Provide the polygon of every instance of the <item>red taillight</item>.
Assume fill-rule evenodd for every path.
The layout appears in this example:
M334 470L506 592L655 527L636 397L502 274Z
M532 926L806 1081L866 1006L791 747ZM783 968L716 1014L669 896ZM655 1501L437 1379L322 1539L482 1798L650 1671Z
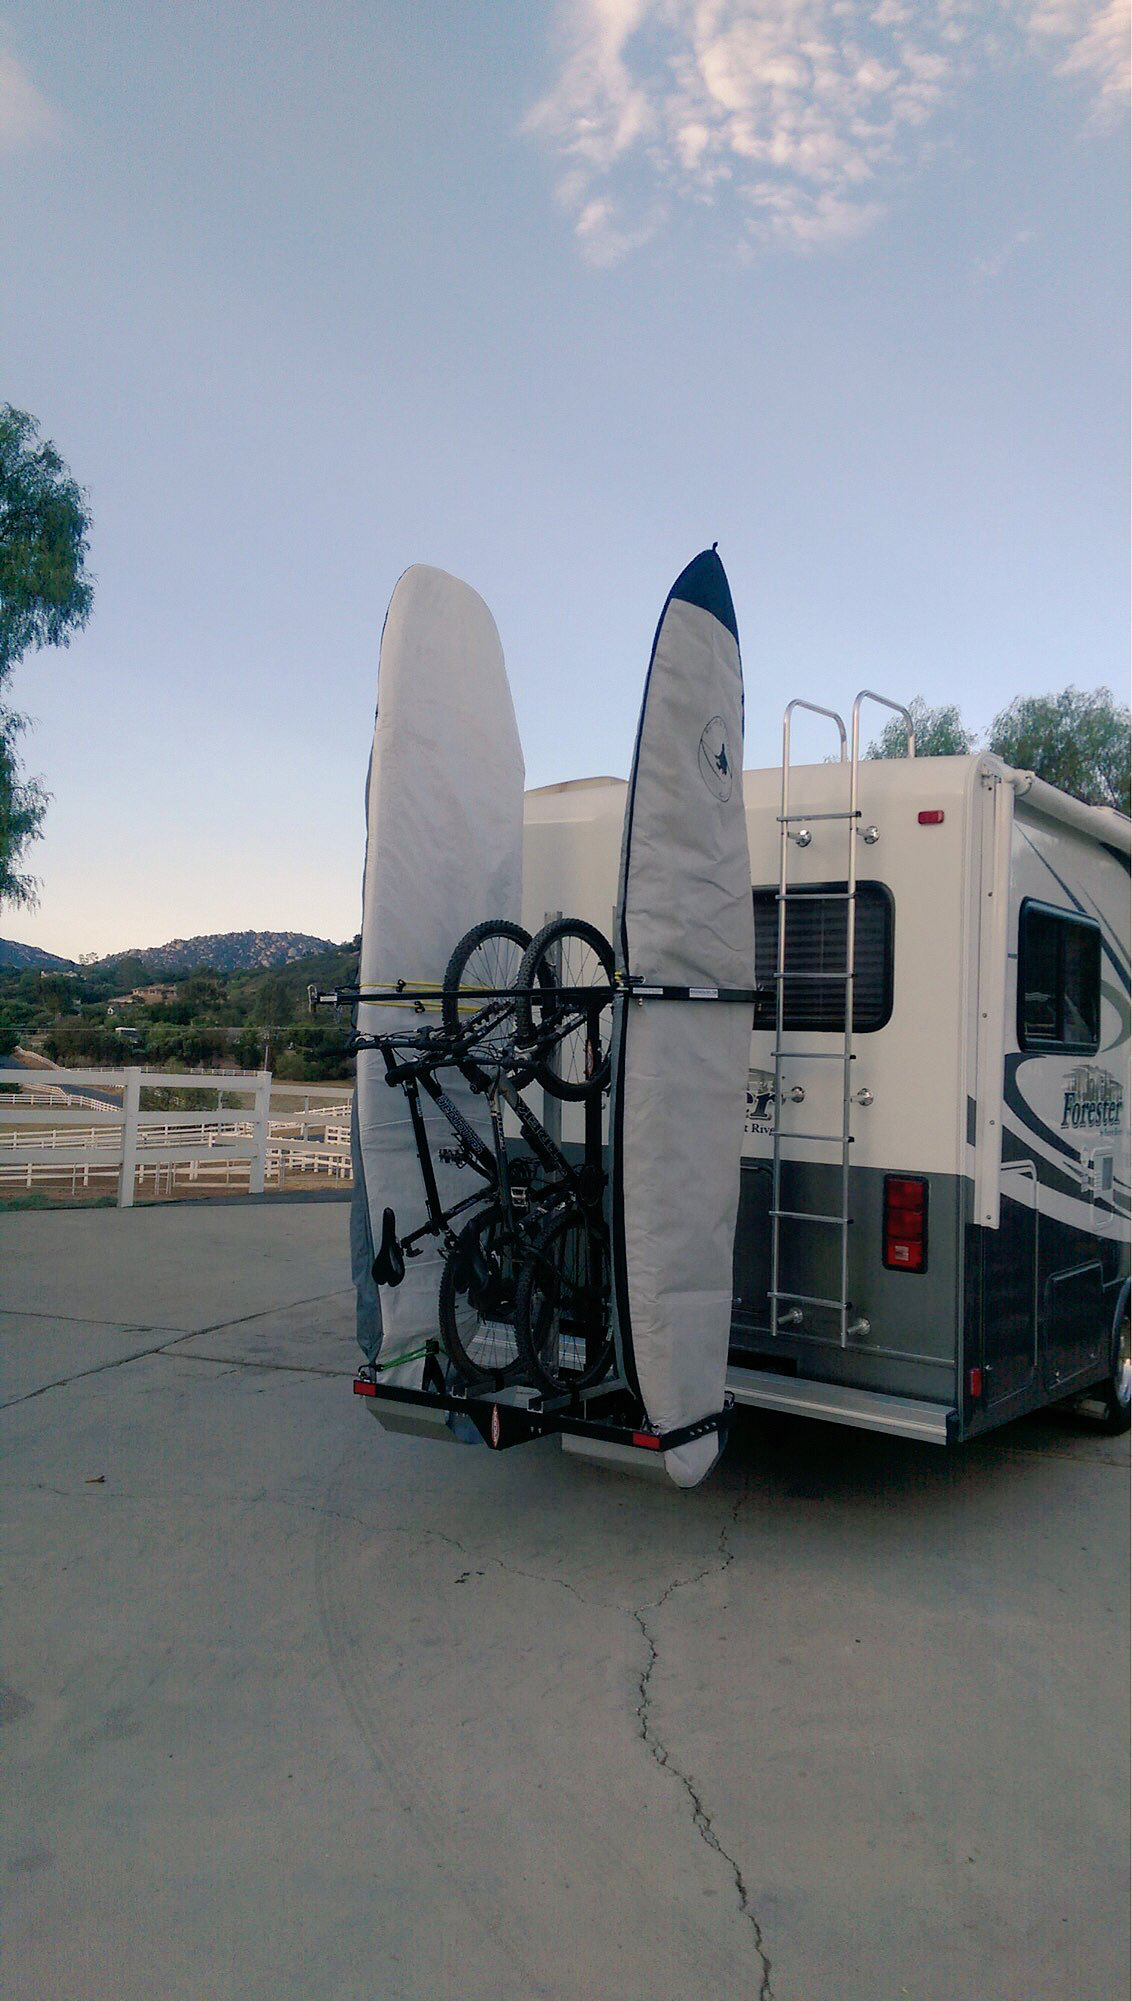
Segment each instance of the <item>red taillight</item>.
M634 1446L657 1450L660 1446L660 1439L656 1434L644 1432L633 1432L631 1441Z
M942 824L946 816L942 809L919 810L918 817L918 823L923 826L932 826Z
M975 1365L968 1370L968 1383L969 1395L972 1401L981 1399L983 1386L983 1374L981 1366Z
M376 1387L373 1382L365 1378L356 1378L353 1383L353 1394L371 1397L376 1397Z
M883 1262L886 1269L919 1272L926 1270L928 1185L925 1179L888 1175L884 1185Z

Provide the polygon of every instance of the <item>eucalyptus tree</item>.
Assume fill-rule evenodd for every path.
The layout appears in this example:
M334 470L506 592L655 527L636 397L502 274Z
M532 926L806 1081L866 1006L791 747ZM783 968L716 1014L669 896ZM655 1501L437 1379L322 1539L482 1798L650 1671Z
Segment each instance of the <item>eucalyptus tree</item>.
M0 902L34 903L35 880L20 867L28 847L40 832L48 797L39 780L24 776L15 745L26 719L6 704L3 689L15 666L28 653L45 646L66 646L88 620L93 602L93 581L87 568L91 522L86 497L52 442L41 438L36 419L6 403L0 407Z

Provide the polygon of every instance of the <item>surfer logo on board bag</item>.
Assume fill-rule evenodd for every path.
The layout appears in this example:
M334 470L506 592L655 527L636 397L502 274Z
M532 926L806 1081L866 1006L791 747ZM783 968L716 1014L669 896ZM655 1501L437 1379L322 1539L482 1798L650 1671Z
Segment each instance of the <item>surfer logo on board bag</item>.
M726 741L723 719L717 715L709 720L701 735L698 754L699 769L707 788L723 804L730 798L733 786L733 775Z

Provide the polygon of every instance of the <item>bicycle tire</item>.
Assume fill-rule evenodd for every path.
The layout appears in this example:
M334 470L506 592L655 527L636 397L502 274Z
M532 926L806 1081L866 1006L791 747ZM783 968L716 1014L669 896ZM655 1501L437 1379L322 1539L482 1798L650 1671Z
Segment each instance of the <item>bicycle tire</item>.
M515 1332L516 1254L500 1210L492 1206L472 1217L460 1232L442 1270L438 1299L439 1330L444 1350L458 1378L467 1389L513 1381L522 1371Z
M447 1029L455 1033L466 1024L461 1016L460 988L465 985L475 988L506 988L516 984L525 953L531 942L531 936L523 927L509 920L493 919L478 923L459 940L452 953L443 977L442 990L442 1020ZM474 1012L488 1004L481 1000L467 1004Z
M551 1216L521 1269L516 1297L515 1330L523 1377L546 1394L570 1393L596 1385L608 1374L614 1347L610 1319L610 1250L608 1236L600 1216L572 1203Z
M554 1033L553 1053L532 1055L533 1075L551 1096L567 1101L581 1101L595 1091L604 1090L609 1082L614 957L611 945L596 927L581 919L554 919L538 932L525 953L518 977L515 1014L520 1043L536 1045ZM608 988L609 996L601 1011L602 1058L593 1065L584 1012L576 1003L564 1003L554 995L558 988ZM545 996L533 992L536 987L545 989Z

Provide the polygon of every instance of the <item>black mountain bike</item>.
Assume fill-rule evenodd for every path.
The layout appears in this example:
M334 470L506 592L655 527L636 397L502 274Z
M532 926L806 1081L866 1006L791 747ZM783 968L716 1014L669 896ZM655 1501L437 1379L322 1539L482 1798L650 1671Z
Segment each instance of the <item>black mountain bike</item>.
M476 926L458 942L445 973L440 998L441 1023L410 1033L355 1038L355 1047L381 1050L389 1084L403 1088L408 1104L425 1195L426 1223L399 1237L394 1212L387 1208L373 1276L379 1284L397 1285L427 1236L438 1236L447 1248L438 1296L439 1334L454 1375L469 1393L525 1380L549 1395L570 1395L602 1381L610 1367L608 1235L602 1218L601 1099L609 1077L608 1041L613 982L612 951L595 927L573 920L554 920L532 940L517 924L497 919ZM582 1162L571 1161L520 1095L532 1078L558 1098L586 1103L586 1142ZM440 1197L421 1093L434 1102L449 1126L455 1145L438 1149L440 1160L478 1174L484 1186L446 1209ZM444 1068L455 1068L488 1105L491 1141L482 1138L439 1080ZM505 1138L504 1112L514 1114L527 1150L518 1152ZM476 1208L457 1229L456 1218Z

